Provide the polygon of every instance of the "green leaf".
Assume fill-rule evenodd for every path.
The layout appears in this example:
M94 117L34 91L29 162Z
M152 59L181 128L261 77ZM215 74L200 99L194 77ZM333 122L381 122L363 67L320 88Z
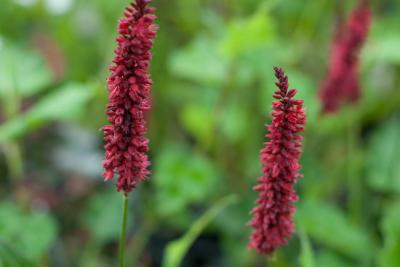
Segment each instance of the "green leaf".
M367 176L370 187L376 190L385 192L400 193L400 163L400 142L399 138L400 134L400 119L394 118L385 123L382 127L378 128L371 138L368 149L367 168Z
M0 142L12 139L22 135L28 132L28 124L25 116L19 116L17 117L12 119L0 125Z
M22 249L29 259L30 258L34 259L43 255L48 249L51 244L54 240L56 236L56 225L54 220L48 214L42 213L33 213L28 220L25 220L23 224L19 230L23 236L21 239L21 243Z
M4 202L0 206L0 218L7 218L7 220L0 220L0 234L1 238L5 243L13 246L18 253L29 259L36 261L43 257L49 249L56 236L56 224L53 218L48 214L41 212L35 212L25 213L18 207L14 203Z
M201 143L206 146L210 144L213 136L214 123L214 119L213 112L212 108L205 105L195 104L187 104L183 109L181 113L181 118L182 124L188 131L191 134Z
M74 83L71 83L64 86L52 93L43 98L33 107L32 107L27 115L30 121L55 120L67 120L76 118L82 113L86 103L89 99L92 92L90 88L86 86Z
M236 203L237 199L234 195L230 195L218 201L197 220L192 225L188 231L186 232L184 236L177 240L172 241L168 244L166 248L162 266L165 267L179 267L184 257L189 249L193 243L203 231L210 222L225 208L230 205Z
M19 95L23 97L27 97L35 95L45 88L52 81L52 77L51 73L43 59L36 53L17 46L14 44L10 44L6 43L0 47L0 97L4 97L10 90L14 90Z
M210 40L204 37L200 37L196 39L185 48L172 53L171 57L169 61L169 66L173 74L179 77L195 81L200 83L213 84L220 84L224 81L227 74L227 64L215 48L215 44Z
M248 124L247 123L247 119L249 115L243 107L237 103L232 103L226 107L224 110L221 122L221 130L228 140L232 142L237 142L241 141L246 134L248 129L247 128Z
M351 263L347 261L337 254L332 251L326 250L321 250L317 255L316 265L314 266L333 267L350 267L355 266L354 263Z
M301 267L313 267L317 266L315 264L314 254L310 241L308 237L304 232L300 231L299 236L300 236L301 246L301 250L300 259Z
M30 109L25 113L0 125L0 141L3 141L12 139L28 133L40 127L50 121L58 120L62 121L76 119L84 111L85 105L89 99L92 93L89 87L82 85L72 83L66 85L44 97Z
M265 4L263 4L256 13L247 19L235 20L229 23L226 35L219 45L223 53L229 57L236 57L240 55L244 52L261 46L269 42L275 38L275 30L274 23L268 11L269 7Z
M367 259L373 254L373 250L372 242L365 230L355 225L348 221L342 211L335 207L327 203L313 201L309 200L310 201L302 202L296 214L296 218L300 229L302 229L310 236L317 241L340 252L356 259Z
M0 266L3 267L39 267L27 259L26 259L24 255L22 255L8 244L7 244L1 240L0 241Z
M304 105L307 117L307 124L315 124L318 116L320 113L320 103L317 97L316 98L317 92L316 90L318 87L313 78L301 72L288 70L287 72L289 79L289 84L290 88L298 88L298 92L295 98L304 100Z
M380 267L385 267L400 266L400 227L399 229L400 221L400 201L389 206L385 211L383 220L381 224L381 228L384 238L384 244L378 255L378 263Z
M189 204L201 203L213 196L218 189L219 174L212 161L200 153L191 151L185 147L178 145L167 145L159 152L159 156L155 160L153 181L158 191L156 196L157 200L157 209L159 214L171 216L177 214L186 208Z
M121 195L113 190L107 190L107 192L100 192L92 197L89 201L85 209L83 217L83 223L86 227L93 235L96 240L100 243L108 241L117 239L120 231L119 225L121 224Z
M374 64L382 62L387 63L396 64L400 64L400 52L398 48L400 45L400 38L398 34L398 22L393 25L384 20L383 21L377 20L372 29L371 35L368 39L368 43L363 52L363 57L364 55L366 61Z

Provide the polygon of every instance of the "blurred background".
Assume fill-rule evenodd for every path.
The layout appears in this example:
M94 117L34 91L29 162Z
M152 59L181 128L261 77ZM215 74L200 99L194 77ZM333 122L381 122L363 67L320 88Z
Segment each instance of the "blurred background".
M338 10L350 11L357 1L299 0L154 0L160 27L154 48L151 73L154 80L152 112L149 116L149 137L151 141L151 180L142 184L130 194L127 254L127 266L202 267L256 267L260 266L343 267L361 266L400 267L400 2L396 0L373 1L374 20L368 40L361 54L360 76L362 87L362 98L357 105L343 107L336 114L321 114L317 91L327 71L330 44ZM116 266L121 215L121 194L116 192L114 182L104 183L102 177L103 141L100 129L106 122L104 111L107 98L106 82L115 44L117 22L129 0L0 0L0 266L15 267L25 266L88 267ZM270 261L247 249L249 212L258 195L251 190L261 173L258 155L266 134L265 124L269 123L274 80L272 68L277 64L287 71L291 86L299 89L299 98L304 99L308 118L302 162L304 176L296 186L301 199L297 204L295 237Z

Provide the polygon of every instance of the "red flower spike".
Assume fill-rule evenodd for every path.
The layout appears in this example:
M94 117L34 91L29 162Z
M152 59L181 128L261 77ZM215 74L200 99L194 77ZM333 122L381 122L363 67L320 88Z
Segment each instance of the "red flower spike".
M358 6L352 12L346 25L339 25L332 44L329 70L327 76L321 86L319 95L323 105L323 112L335 112L344 102L356 102L360 97L360 89L358 77L359 51L365 42L371 22L372 14L369 5L368 0L360 0Z
M119 35L116 39L118 46L115 52L114 64L109 67L111 73L108 79L109 99L106 112L110 124L103 127L105 143L105 158L103 165L105 170L103 175L106 180L111 180L116 172L118 174L117 189L127 194L141 181L147 178L149 172L147 168L150 164L147 154L148 148L148 140L145 136L147 131L144 114L150 107L150 89L152 85L152 81L148 72L149 64L152 56L150 51L156 34L157 26L152 22L155 20L154 9L148 6L149 0L138 0L125 9L124 16L119 22L118 31Z
M258 204L252 211L253 217L249 225L255 229L250 237L249 247L256 250L259 253L271 254L278 248L286 244L294 232L293 215L295 211L294 203L298 198L293 186L300 176L299 172L300 168L299 159L301 152L301 143L303 138L299 133L304 130L305 120L305 115L303 107L303 101L293 99L297 91L295 88L288 91L288 79L281 68L274 67L275 75L279 81L276 85L278 86L278 90L274 92L274 96L279 100L273 102L272 123L267 127L269 132L266 136L269 140L261 151L260 158L263 168L263 174L258 180L258 185L254 187L255 191L259 192L259 197L256 203Z

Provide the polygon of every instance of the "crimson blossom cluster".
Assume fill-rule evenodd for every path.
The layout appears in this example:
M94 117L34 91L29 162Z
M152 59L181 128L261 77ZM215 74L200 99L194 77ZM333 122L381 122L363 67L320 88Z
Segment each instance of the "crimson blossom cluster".
M118 31L119 35L116 39L118 46L115 52L113 64L110 68L111 74L108 79L109 99L106 113L110 124L103 127L105 143L105 158L103 165L105 170L103 175L106 180L111 180L116 172L118 174L117 189L127 194L141 181L147 177L149 173L148 169L149 163L147 154L149 141L145 136L147 130L144 116L146 111L150 109L150 91L152 83L148 70L150 61L152 56L150 51L156 32L157 26L152 22L155 20L154 9L148 6L149 0L138 0L125 9L124 16L119 22Z
M328 73L320 88L320 98L322 102L324 112L335 112L344 102L356 102L360 97L360 88L358 76L359 54L361 48L365 42L371 22L372 13L369 4L368 0L360 0L358 6L353 10L347 23L341 23L337 29L332 44L330 56L330 64Z
M297 92L295 89L288 90L288 79L283 70L280 68L274 67L275 75L278 80L276 84L278 88L272 96L278 100L273 102L272 122L268 127L268 133L266 136L269 140L261 151L260 159L263 166L263 174L258 180L258 184L254 189L259 192L258 205L252 210L253 216L250 224L254 229L249 242L249 247L254 249L260 253L272 254L278 248L286 244L292 235L294 231L293 215L295 211L294 203L298 198L293 186L300 176L299 172L300 168L299 159L301 152L301 145L303 137L299 133L304 130L305 120L305 116L302 100L293 99Z

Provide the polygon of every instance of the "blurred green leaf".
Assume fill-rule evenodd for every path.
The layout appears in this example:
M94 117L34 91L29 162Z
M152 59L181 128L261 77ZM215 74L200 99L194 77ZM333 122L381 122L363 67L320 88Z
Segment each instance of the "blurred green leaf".
M316 266L315 263L315 258L312 246L311 247L311 243L308 237L304 232L300 231L299 236L300 236L301 246L301 250L300 259L301 267L312 267Z
M92 93L91 89L90 87L75 83L69 83L53 92L40 100L35 106L31 108L27 114L29 120L39 120L37 121L46 120L67 120L77 118L82 113L86 103L89 99Z
M0 266L3 267L38 267L38 266L28 260L22 255L7 244L0 240Z
M349 262L342 257L332 251L328 250L321 250L317 255L316 266L331 267L351 267L355 266L354 263Z
M170 57L169 66L173 74L179 77L195 81L200 83L215 84L221 84L225 80L227 73L227 64L217 51L213 42L205 37L198 37L185 48L172 53Z
M56 225L54 219L48 214L41 212L34 212L26 213L14 204L9 202L4 202L0 204L0 218L8 218L5 220L0 220L0 234L1 238L5 243L13 246L18 253L29 259L36 261L38 260L46 254L56 237Z
M20 136L24 134L28 131L28 124L26 118L23 116L19 116L17 117L12 119L0 125L0 142L9 140Z
M269 12L269 6L265 3L263 3L254 15L246 19L234 20L228 25L228 29L224 39L220 42L220 47L223 53L230 57L236 57L246 51L261 46L275 38L275 33L274 22L271 18Z
M201 12L199 12L201 9L201 1L199 0L195 0L187 1L185 0L175 1L176 5L175 11L176 11L173 17L180 21L178 25L182 31L189 33L189 32L194 33L196 33L200 25L199 26Z
M300 228L304 230L307 234L317 241L342 253L357 259L368 259L373 253L373 246L372 241L365 230L358 226L354 225L348 221L342 211L335 207L327 203L326 203L309 200L310 201L303 201L299 206L296 218Z
M84 111L85 105L89 99L92 93L91 89L83 85L71 83L66 85L42 98L30 109L25 113L13 119L6 122L0 126L0 141L12 139L20 136L36 129L46 123L53 120L71 120L79 117L80 114Z
M400 120L393 118L385 123L382 127L376 130L373 134L370 141L368 149L367 170L367 175L369 184L373 189L386 192L400 193L400 165L398 164L400 161L400 143L399 139L400 133Z
M320 103L317 97L318 92L317 91L317 84L313 79L301 72L295 71L291 71L287 71L289 79L289 84L290 88L296 88L298 91L295 98L304 100L304 105L307 117L307 123L315 123L318 116L320 112Z
M181 113L181 118L182 124L188 132L192 135L204 145L206 146L210 143L213 136L214 124L214 120L213 111L212 107L209 107L205 105L195 104L187 104L183 109Z
M237 201L237 199L233 194L222 199L217 202L198 219L194 222L190 228L185 234L184 236L177 240L171 241L167 246L165 252L163 263L163 267L179 267L184 257L189 249L193 243L206 227L223 209Z
M121 194L119 194L113 190L108 190L105 192L100 192L91 197L85 209L83 216L83 223L87 228L94 236L96 240L100 243L108 241L117 239L120 232L120 228L114 226L119 226L121 223L121 204L122 206L121 198L122 200Z
M384 238L384 244L378 255L378 265L381 267L385 267L400 266L400 205L400 201L389 206L385 211L383 219L381 224L381 228Z
M399 64L400 62L400 52L398 48L400 45L400 38L397 33L397 35L389 36L375 40L376 42L372 44L369 50L366 50L365 54L366 56L367 54L371 61L373 59L377 61L380 61L388 63L394 63Z
M184 210L187 205L205 202L218 191L219 177L218 171L212 162L206 157L200 153L191 151L183 146L175 145L167 145L160 151L158 156L155 161L153 181L158 191L156 196L158 205L157 209L161 215L174 215Z
M16 45L5 42L0 48L0 97L5 97L9 90L14 90L20 97L26 97L33 96L48 86L52 80L52 75L45 62L37 53L21 48Z
M247 131L247 116L249 116L243 106L238 103L232 103L224 109L224 112L220 121L221 125L221 129L224 135L229 141L233 142L237 142L242 140L245 135Z
M398 28L398 22L393 25L384 20L377 20L373 26L372 29L371 35L368 39L367 45L363 51L363 55L366 61L376 64L378 62L390 63L395 64L400 64L400 52L398 48L400 45L400 40Z

